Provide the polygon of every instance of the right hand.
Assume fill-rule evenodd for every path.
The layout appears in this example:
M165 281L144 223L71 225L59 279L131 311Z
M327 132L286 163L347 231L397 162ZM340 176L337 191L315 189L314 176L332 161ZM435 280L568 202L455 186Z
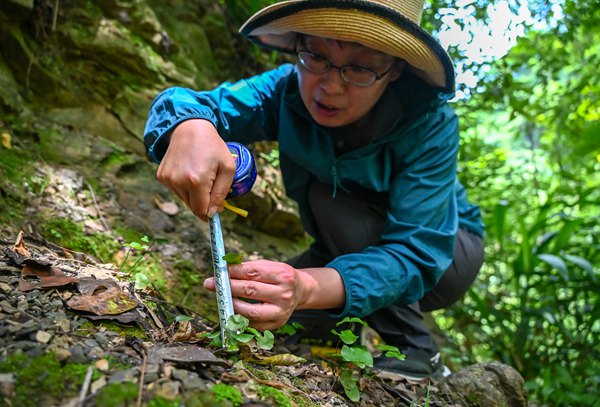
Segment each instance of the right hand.
M157 179L175 193L192 211L200 219L207 221L207 217L223 210L223 202L231 188L236 166L235 161L226 144L219 135L211 122L201 119L192 119L183 122L176 127L172 133L169 146L157 170Z

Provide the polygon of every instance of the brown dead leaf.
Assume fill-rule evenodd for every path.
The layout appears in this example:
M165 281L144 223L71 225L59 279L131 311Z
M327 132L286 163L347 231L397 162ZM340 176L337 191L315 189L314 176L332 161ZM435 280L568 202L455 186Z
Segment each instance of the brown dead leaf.
M18 291L30 291L38 288L59 287L72 283L76 283L80 280L75 277L68 276L58 268L46 264L42 264L34 261L27 261L22 271L18 287Z
M173 342L183 342L190 341L195 339L196 332L190 321L185 321L183 322L178 322L178 328L177 332L173 335Z
M257 364L266 365L279 365L288 366L306 362L306 359L297 356L292 354L277 354L270 356L266 356L252 351L250 347L246 346L242 346L240 354L241 358L245 361Z
M86 311L98 315L117 315L133 309L138 305L136 301L113 282L110 280L99 280L87 279L84 283L80 284L80 291L85 291L87 294L72 297L67 303L70 308L81 311Z
M179 209L176 203L172 201L162 201L158 195L155 195L154 198L155 203L160 210L170 216L173 216L179 213Z
M13 246L12 250L22 256L27 257L31 257L31 255L29 251L25 245L23 237L24 237L24 232L20 231L17 237Z

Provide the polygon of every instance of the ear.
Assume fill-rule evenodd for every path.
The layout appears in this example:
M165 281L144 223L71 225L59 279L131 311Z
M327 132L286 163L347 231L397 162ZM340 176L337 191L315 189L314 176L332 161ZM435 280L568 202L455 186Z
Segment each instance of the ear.
M394 81L398 79L401 75L403 71L406 64L406 61L405 61L401 59L397 59L393 68L389 75L390 75L390 81Z

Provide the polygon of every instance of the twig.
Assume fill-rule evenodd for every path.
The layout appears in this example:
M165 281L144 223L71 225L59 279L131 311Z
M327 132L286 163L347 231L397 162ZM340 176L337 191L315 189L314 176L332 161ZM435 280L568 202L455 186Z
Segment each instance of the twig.
M83 406L83 404L89 389L92 377L93 371L93 366L89 365L87 371L82 387L77 405L78 406Z
M92 187L89 183L90 182L86 182L86 184L90 192L94 207L98 213L101 222L105 229L105 231L110 232L110 229L103 216L100 209L96 199L95 194Z
M136 298L144 307L148 312L152 318L154 322L159 329L164 329L164 324L163 326L162 322L150 308L146 305L137 292L133 293Z
M53 10L52 24L51 31L54 32L56 28L57 20L58 16L59 4L59 0L55 0Z
M141 407L142 396L143 392L144 378L147 366L147 362L146 355L143 356L143 361L142 368L139 381L138 395L136 405L136 407Z

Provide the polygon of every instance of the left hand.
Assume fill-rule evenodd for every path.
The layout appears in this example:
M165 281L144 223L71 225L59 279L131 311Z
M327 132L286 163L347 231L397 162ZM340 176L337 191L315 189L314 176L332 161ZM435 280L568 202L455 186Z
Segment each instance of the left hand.
M285 263L265 260L259 260L228 266L234 307L236 313L240 314L249 319L251 326L260 330L275 329L284 325L289 319L294 311L303 301L306 295L305 286L303 282L303 272ZM215 282L213 276L204 282L204 287L210 290L215 291ZM258 301L253 303L242 300L242 298Z

